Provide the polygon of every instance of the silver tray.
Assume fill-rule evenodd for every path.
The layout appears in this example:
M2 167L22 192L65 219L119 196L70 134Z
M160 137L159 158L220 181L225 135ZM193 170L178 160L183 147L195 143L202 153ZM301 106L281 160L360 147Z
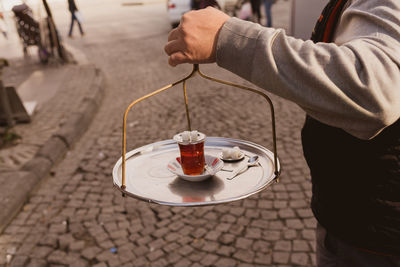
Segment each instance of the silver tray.
M121 191L128 196L154 203L173 206L200 206L220 204L242 199L259 192L269 186L279 174L280 170L279 160L277 158L277 171L274 166L274 154L269 150L257 144L247 141L218 137L207 137L205 144L205 153L217 157L224 147L231 147L238 146L245 154L245 160L254 155L259 155L259 165L250 169L231 180L226 179L231 172L225 170L235 169L242 162L224 162L224 168L215 175L201 182L190 182L178 177L167 169L167 165L170 160L179 156L179 148L174 140L167 140L154 143L138 148L126 153L126 189L122 188L122 156L113 168L113 184Z

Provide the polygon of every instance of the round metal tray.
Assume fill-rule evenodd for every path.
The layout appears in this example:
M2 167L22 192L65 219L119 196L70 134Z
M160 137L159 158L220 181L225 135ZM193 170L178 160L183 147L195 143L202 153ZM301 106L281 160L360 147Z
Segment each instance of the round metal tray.
M224 162L224 168L215 175L201 182L190 182L178 177L167 169L167 165L170 160L179 156L179 150L178 146L174 140L167 140L154 143L141 147L131 151L126 154L126 188L122 190L122 158L120 158L113 168L113 182L116 187L126 195L139 199L164 205L177 206L197 206L212 205L230 202L237 200L243 199L264 189L277 177L275 173L279 173L280 167L279 161L277 162L278 170L274 170L274 154L267 149L257 144L251 142L240 140L218 137L207 137L205 144L205 153L217 157L221 152L223 147L231 147L238 146L245 154L245 160L252 156L259 155L259 165L251 168L231 180L226 179L230 176L231 172L223 170L231 170L237 168L241 162Z

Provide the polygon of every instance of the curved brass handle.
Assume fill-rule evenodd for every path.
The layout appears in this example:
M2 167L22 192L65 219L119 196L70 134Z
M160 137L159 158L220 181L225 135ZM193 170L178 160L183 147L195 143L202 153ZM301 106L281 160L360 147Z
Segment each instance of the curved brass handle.
M161 88L138 99L132 102L125 111L123 119L123 133L122 144L123 148L122 155L122 183L121 188L123 191L126 187L125 178L126 148L126 133L127 117L128 113L132 108L136 104L146 99L164 91L180 83L183 83L183 90L185 101L186 112L188 124L188 129L191 130L191 126L188 107L187 101L186 84L186 80L194 76L196 72L202 77L209 80L223 84L246 90L256 93L264 97L270 105L272 126L273 141L274 159L274 173L277 179L280 175L280 171L278 168L277 152L276 137L275 116L274 109L271 99L265 94L255 89L225 81L210 77L202 73L199 68L199 64L194 64L192 72L188 75L182 79L178 81Z

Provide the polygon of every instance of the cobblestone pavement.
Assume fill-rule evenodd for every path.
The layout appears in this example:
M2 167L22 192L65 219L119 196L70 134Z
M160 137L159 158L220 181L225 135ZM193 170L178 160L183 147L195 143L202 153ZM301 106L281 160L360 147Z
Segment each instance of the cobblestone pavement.
M88 40L80 45L89 58L106 73L108 83L102 106L88 130L74 148L43 182L18 215L0 236L0 266L175 266L216 266L220 267L247 266L315 266L315 222L309 207L311 188L308 169L302 155L300 132L305 113L295 105L277 97L271 96L275 107L277 124L278 152L281 161L282 171L280 182L247 199L223 205L193 208L183 208L162 206L122 197L119 191L112 187L111 171L121 152L122 118L123 111L131 101L182 77L191 71L191 66L168 67L162 48L167 38L168 25L160 26L161 31L138 38L134 36L115 38L121 32L116 32L99 44ZM189 98L193 127L211 136L222 136L252 141L271 148L271 129L267 103L256 95L207 81L197 77L188 82ZM129 115L128 140L128 150L160 140L170 139L174 134L185 129L185 118L182 89L177 87L139 104ZM204 73L235 82L249 84L214 65L200 66Z

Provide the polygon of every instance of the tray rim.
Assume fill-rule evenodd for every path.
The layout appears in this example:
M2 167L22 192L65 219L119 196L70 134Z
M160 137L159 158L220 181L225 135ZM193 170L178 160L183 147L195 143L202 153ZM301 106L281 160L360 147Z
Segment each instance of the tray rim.
M250 196L258 193L277 181L281 171L280 161L276 156L277 162L276 166L274 163L274 153L268 149L256 143L250 141L238 139L222 137L210 136L205 140L205 147L207 142L214 141L229 141L240 142L254 146L266 152L267 155L270 159L273 167L278 166L278 170L274 170L272 173L271 180L263 185L263 186L254 191L241 195L222 200L216 200L201 202L194 202L180 203L157 200L148 198L134 194L120 187L122 186L116 183L116 178L118 181L118 170L122 164L122 156L118 159L113 168L112 172L113 182L113 186L117 188L120 192L121 190L123 196L127 196L150 203L153 203L168 206L194 207L197 206L206 206L229 203L235 201L244 199ZM168 139L148 144L134 149L126 153L126 161L133 156L151 147L172 144L176 142L172 139Z

